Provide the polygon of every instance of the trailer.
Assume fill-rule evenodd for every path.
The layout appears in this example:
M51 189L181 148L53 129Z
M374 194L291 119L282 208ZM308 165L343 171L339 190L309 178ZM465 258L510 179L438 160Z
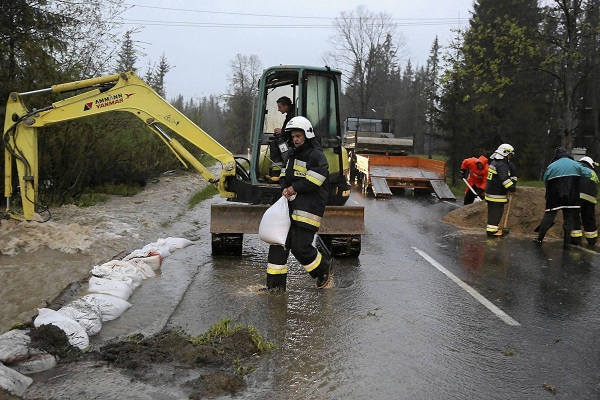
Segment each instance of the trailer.
M446 162L408 155L413 151L413 137L395 136L394 127L394 120L350 117L344 121L344 131L343 144L348 151L350 162L348 173L348 182L361 184L363 193L370 191L377 197L387 197L392 195L392 188L411 189L416 192L434 193L440 200L457 200L446 183Z
M375 197L387 197L392 195L391 188L402 189L411 189L417 192L433 193L441 200L448 200L455 201L456 198L449 188L446 182L446 163L442 161L413 156L372 154L355 154L355 172L365 194L370 189Z

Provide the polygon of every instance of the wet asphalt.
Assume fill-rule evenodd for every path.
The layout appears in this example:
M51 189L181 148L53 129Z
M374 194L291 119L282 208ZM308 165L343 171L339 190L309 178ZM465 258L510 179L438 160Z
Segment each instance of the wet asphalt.
M164 260L160 276L145 281L129 300L134 305L120 318L105 324L100 334L91 339L94 346L138 332L149 335L166 328L182 328L191 335L200 335L216 322L226 319L256 327L278 349L248 362L256 369L248 378L249 388L235 398L311 399L600 399L600 306L600 257L596 252L578 248L563 251L561 242L550 242L538 249L527 236L509 236L499 239L488 239L483 232L465 232L439 221L441 217L459 205L439 201L434 197L413 197L411 192L400 192L385 200L353 193L349 204L365 206L366 226L360 257L351 259L337 258L333 261L334 274L332 286L320 291L296 261L291 259L286 293L261 295L256 292L264 284L267 246L254 235L245 236L243 257L211 257L208 225L197 228L195 245L179 250ZM160 389L129 393L127 398L177 398L176 391ZM195 219L208 219L208 205L195 210ZM80 397L87 389L72 385ZM36 391L49 383L38 379ZM69 389L64 386L61 393L68 399ZM102 385L101 376L95 384Z

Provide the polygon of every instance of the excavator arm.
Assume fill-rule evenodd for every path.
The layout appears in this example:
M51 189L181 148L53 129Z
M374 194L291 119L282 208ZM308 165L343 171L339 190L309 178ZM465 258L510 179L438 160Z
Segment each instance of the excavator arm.
M16 161L23 206L23 219L29 220L33 218L37 201L38 179L38 129L52 124L114 111L124 111L129 112L141 119L149 129L156 133L186 167L190 164L209 182L216 186L221 196L225 198L233 198L237 195L227 188L227 178L236 176L236 163L233 155L210 136L162 98L155 91L132 72L118 74L61 84L37 91L24 93L11 93L7 105L3 142L5 150L5 196L7 200L7 213L14 218L21 218L10 210L10 199L12 195L12 161ZM23 101L23 97L34 94L49 92L62 93L81 90L85 91L41 109L28 110ZM223 168L218 178L212 173L179 142L168 134L165 127L179 135L221 163Z

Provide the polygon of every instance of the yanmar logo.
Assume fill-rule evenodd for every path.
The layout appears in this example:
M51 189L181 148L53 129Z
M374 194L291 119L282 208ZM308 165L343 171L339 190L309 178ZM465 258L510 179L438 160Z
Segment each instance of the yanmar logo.
M84 111L88 111L94 109L99 109L114 106L124 102L124 101L128 99L136 93L127 93L123 94L118 92L117 94L113 94L97 99L92 102L88 102L84 104Z

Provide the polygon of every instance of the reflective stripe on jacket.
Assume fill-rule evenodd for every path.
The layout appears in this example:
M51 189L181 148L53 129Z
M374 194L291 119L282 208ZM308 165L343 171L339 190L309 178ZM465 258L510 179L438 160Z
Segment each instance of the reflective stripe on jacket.
M295 199L289 202L292 223L314 231L319 229L324 212L328 197L328 164L325 156L320 148L314 146L308 139L304 144L292 150L285 168L282 172L280 183L283 188L292 186L297 194Z
M485 200L492 202L508 202L508 191L515 191L516 185L516 181L512 179L508 160L504 159L494 159L489 166L486 186L485 191Z

